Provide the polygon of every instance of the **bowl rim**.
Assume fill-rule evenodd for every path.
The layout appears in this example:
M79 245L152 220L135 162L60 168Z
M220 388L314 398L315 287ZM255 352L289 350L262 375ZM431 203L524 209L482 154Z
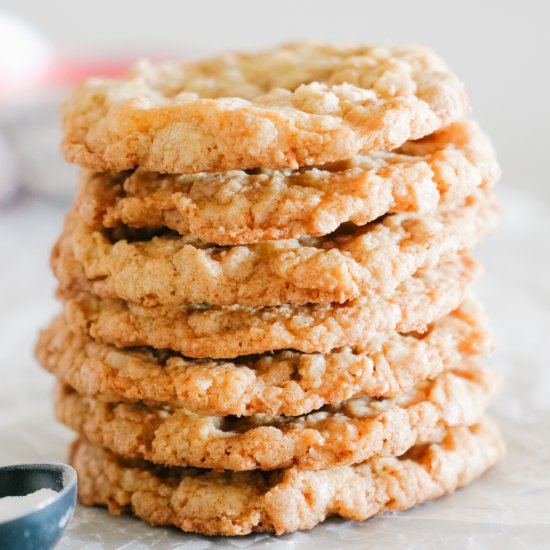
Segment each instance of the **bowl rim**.
M63 486L60 491L56 491L58 495L54 495L36 504L27 511L17 514L19 515L11 516L4 520L0 520L0 527L4 526L12 522L31 515L48 507L61 499L65 495L73 490L77 485L77 473L75 469L68 464L57 462L41 462L37 463L22 463L0 466L0 475L10 471L25 470L54 470L59 469L63 474Z

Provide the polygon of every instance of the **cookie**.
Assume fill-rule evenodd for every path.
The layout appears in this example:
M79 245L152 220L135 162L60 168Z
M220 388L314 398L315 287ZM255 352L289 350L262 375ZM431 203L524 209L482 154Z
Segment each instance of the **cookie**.
M151 406L164 406L187 409L198 414L221 416L229 415L248 416L258 413L276 415L299 416L328 404L339 403L360 394L376 397L393 397L411 390L417 382L433 378L443 371L455 368L469 359L486 355L492 346L492 339L486 327L484 318L476 302L469 301L446 317L432 324L425 334L400 334L395 331L376 338L357 348L341 348L326 354L306 354L288 350L266 355L241 357L234 361L189 359L168 350L157 351L151 348L120 348L96 342L86 335L75 334L69 329L64 316L59 316L40 336L36 351L41 365L79 393L107 402L141 402Z
M113 228L123 224L133 227L167 227L182 235L193 235L203 241L220 245L250 244L263 240L275 240L327 235L346 222L363 225L387 213L430 212L438 206L462 200L480 186L490 187L500 174L491 143L474 121L466 120L452 125L416 142L409 142L394 152L378 152L323 166L292 171L240 170L216 174L165 175L140 169L132 172L116 173L83 171L75 208L81 218L94 229Z
M273 472L219 472L189 468L163 468L138 460L126 460L80 439L73 444L69 460L79 475L79 499L82 504L107 506L111 514L130 512L152 525L173 525L185 531L214 535L243 535L259 531L274 531L279 534L312 528L331 515L361 521L383 512L404 510L422 502L439 497L471 482L500 460L504 454L504 443L495 425L487 418L470 428L462 427L449 428L438 442L414 448L400 457L375 457L357 465L336 467L320 471L302 470L295 467Z
M155 463L170 466L190 466L234 471L278 469L295 465L302 469L319 469L361 462L375 455L398 456L414 445L433 440L434 436L448 426L469 425L478 422L500 387L500 377L474 364L465 364L458 369L442 373L433 380L420 382L409 392L394 398L381 400L362 396L333 405L329 405L303 416L292 417L257 414L242 418L198 415L184 409L172 409L168 407L147 407L142 404L106 403L90 397L81 396L68 386L60 385L56 394L55 408L57 419L91 442L103 446L119 455L131 458L142 458Z
M362 345L381 334L396 330L400 332L424 332L431 323L453 311L462 303L469 287L479 272L473 258L463 254L429 270L420 271L402 283L389 298L376 294L340 304L320 304L253 309L239 306L227 307L212 307L204 304L185 307L146 307L120 300L102 300L89 293L75 293L60 289L59 296L66 302L65 314L71 328L78 333L88 334L97 341L123 346L149 346L159 349L172 349L188 357L201 358L228 358L283 349L292 349L308 353L317 352L326 353L336 348Z
M151 171L170 173L220 172L261 167L269 169L296 168L350 158L355 155L379 149L390 150L411 139L419 139L465 116L469 108L463 85L434 53L418 46L321 44L312 42L292 44L256 54L236 54L190 63L168 63L156 66L141 62L126 78L115 80L94 78L77 88L62 107L63 140L62 149L67 160L96 171L124 170L139 166Z
M362 227L342 227L331 236L278 241L265 241L252 245L223 248L209 245L192 237L164 236L143 240L130 240L136 237L125 233L113 243L110 235L92 229L74 216L70 216L63 236L53 255L52 266L62 286L78 291L87 291L108 299L120 298L146 306L176 306L200 303L225 306L238 305L257 307L297 304L343 302L374 293L387 295L419 268L436 265L443 256L471 248L496 225L500 213L491 194L480 192L467 198L463 205L440 210L428 216L413 214L392 215Z

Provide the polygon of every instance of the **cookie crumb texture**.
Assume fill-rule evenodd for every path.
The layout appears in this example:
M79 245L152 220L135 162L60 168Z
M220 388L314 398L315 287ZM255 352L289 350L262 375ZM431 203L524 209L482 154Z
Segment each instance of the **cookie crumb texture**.
M350 158L355 155L376 150L391 150L412 139L419 139L465 116L470 109L463 85L433 52L418 46L381 45L363 46L306 42L287 45L257 54L235 54L186 64L168 63L156 66L141 62L126 78L118 80L94 78L77 88L62 109L64 137L62 147L67 160L96 171L125 170L139 166L148 170L169 173L219 172L260 167L270 169L297 168Z
M473 481L499 460L504 454L503 441L495 426L487 418L470 428L462 427L450 428L439 442L412 448L408 453L397 458L373 458L357 465L336 467L318 471L304 470L295 467L271 472L219 472L186 468L164 468L142 461L124 459L80 439L73 444L70 461L79 474L79 501L88 505L105 505L113 515L129 511L152 525L173 525L183 530L211 535L244 535L257 531L273 531L280 534L313 527L329 516L339 516L360 521L384 512L407 509L419 503L439 497Z
M241 471L258 469L271 470L295 465L302 469L319 469L362 462L372 456L398 456L415 445L432 441L446 427L477 423L500 387L500 376L473 364L466 364L459 369L442 373L432 381L418 383L414 389L393 399L375 399L362 396L297 417L272 416L259 414L243 418L195 415L184 409L146 407L142 404L108 403L80 395L66 386L59 386L55 406L57 418L89 441L107 448L120 455L131 458L143 458L159 465L176 466L191 466L221 470Z
M432 379L442 372L456 368L469 360L486 356L492 348L492 338L478 304L470 299L447 316L431 324L425 333L402 334L394 331L353 348L349 347L340 348L326 354L308 354L289 350L256 356L239 357L234 360L190 359L170 350L156 350L152 348L120 348L95 341L87 335L73 333L62 315L41 333L36 352L42 366L83 396L94 397L106 403L126 402L186 409L198 414L248 416L258 413L273 415L299 416L328 404L336 404L361 394L371 397L394 397L412 390L417 382Z
M292 170L236 170L214 174L205 173L186 175L162 174L141 169L123 172L99 172L83 171L74 208L83 221L95 229L112 228L124 224L134 228L153 227L166 227L182 235L192 235L203 241L224 246L250 244L265 240L276 240L328 235L344 223L351 222L360 226L389 213L429 213L439 206L461 201L479 187L490 188L500 173L493 146L474 120L463 120L415 142L408 142L395 151L381 151L319 166Z
M172 349L188 357L201 358L234 358L239 356L291 349L307 353L319 352L326 353L343 346L361 346L373 338L396 330L400 332L425 332L430 324L458 308L467 295L468 289L479 273L478 266L468 254L448 259L436 268L418 271L413 277L401 283L391 296L385 298L377 294L340 304L293 305L257 309L238 306L225 307L195 306L186 308L176 307L146 307L120 300L103 300L90 293L75 293L61 289L59 295L66 301L65 316L72 330L89 335L97 341L122 346L149 346L158 349Z
M260 242L252 245L225 247L212 246L191 236L145 236L122 230L120 237L92 229L73 214L68 217L65 230L52 256L52 268L64 288L93 293L101 298L125 300L147 306L179 306L200 303L222 306L238 305L254 307L277 306L285 304L338 303L373 294L386 296L418 270L439 264L441 259L473 247L497 225L499 210L491 193L478 190L461 202L426 215L412 214L393 214L361 227L343 225L333 234L322 237Z

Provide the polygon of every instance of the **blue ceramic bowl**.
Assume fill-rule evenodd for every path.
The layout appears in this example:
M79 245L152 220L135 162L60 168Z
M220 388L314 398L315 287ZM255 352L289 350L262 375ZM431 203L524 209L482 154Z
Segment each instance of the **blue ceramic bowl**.
M41 489L46 488L55 490L58 494L45 502L37 504L26 513L10 518L6 521L0 523L0 550L51 550L59 540L71 520L75 506L77 490L77 476L75 470L70 466L59 463L44 463L42 464L25 464L9 466L0 468L0 498L8 496L23 496Z

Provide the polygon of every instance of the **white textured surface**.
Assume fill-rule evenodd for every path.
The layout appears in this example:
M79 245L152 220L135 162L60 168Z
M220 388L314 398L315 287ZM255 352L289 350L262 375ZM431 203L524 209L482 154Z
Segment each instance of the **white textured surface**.
M269 535L250 536L240 539L215 539L183 534L172 529L150 528L129 517L112 518L104 510L80 508L58 548L64 549L85 548L94 550L164 548L195 550L217 547L302 549L375 548L409 549L424 548L470 549L487 548L548 548L550 529L550 207L532 199L520 189L501 186L497 191L505 213L500 229L480 248L478 255L488 271L478 287L496 331L500 345L490 362L507 376L507 387L494 409L509 445L507 459L475 484L455 494L402 513L375 518L362 524L331 520L309 532L276 538ZM70 432L55 423L50 408L52 379L38 368L31 352L38 331L59 308L53 297L55 283L48 269L49 250L60 228L64 208L30 199L23 199L8 210L0 210L0 458L0 465L28 461L64 460Z

